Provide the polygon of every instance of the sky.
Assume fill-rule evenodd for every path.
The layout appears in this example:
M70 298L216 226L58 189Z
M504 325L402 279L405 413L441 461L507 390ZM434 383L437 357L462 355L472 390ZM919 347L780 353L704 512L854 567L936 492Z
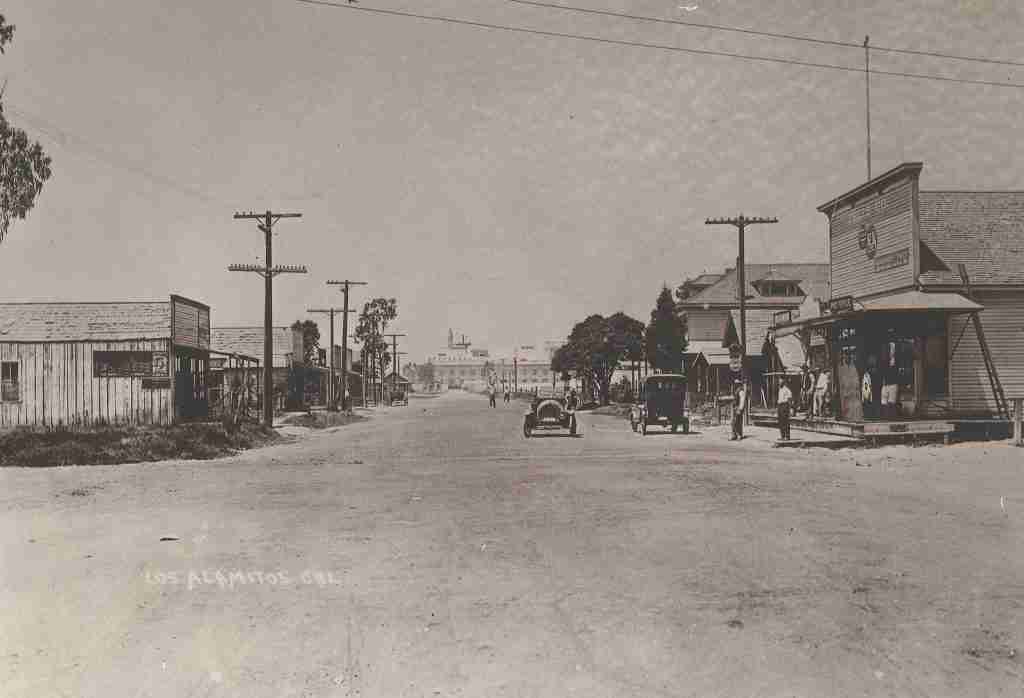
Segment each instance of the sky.
M210 304L214 326L262 325L264 288L256 274L228 273L228 264L263 262L263 237L252 222L232 220L234 211L300 211L304 217L275 226L274 263L307 265L308 275L282 275L274 282L275 325L306 317L305 309L342 303L329 279L368 281L351 298L396 297L406 360L419 361L446 344L448 327L493 351L563 337L586 315L621 311L646 322L662 284L733 265L737 253L734 229L703 224L706 218L740 214L779 217L779 224L748 229L748 262L827 260L826 219L815 207L866 180L864 74L497 31L282 0L100 0L12 0L2 11L18 30L0 61L7 118L39 140L52 157L54 174L27 220L16 222L0 246L0 270L5 300L152 300L178 293ZM877 45L1024 61L1024 5L1017 0L758 0L553 0L559 4L791 34ZM1022 89L877 76L871 77L873 173L907 161L923 161L922 188L1024 189ZM497 0L359 0L358 8L382 8L614 39L863 67L862 50L544 9ZM873 51L872 68L1024 84L1024 68Z

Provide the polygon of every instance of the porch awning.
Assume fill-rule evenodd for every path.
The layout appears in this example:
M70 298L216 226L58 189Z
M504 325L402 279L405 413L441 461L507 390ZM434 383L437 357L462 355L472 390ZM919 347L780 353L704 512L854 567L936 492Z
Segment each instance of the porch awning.
M927 311L962 312L971 312L983 310L983 306L970 300L958 293L930 293L914 290L859 302L865 311L912 311L916 310Z
M955 313L969 313L983 310L984 306L970 300L958 293L933 293L911 290L876 298L854 301L854 307L852 311L823 315L818 317L786 323L775 328L775 338L791 334L801 328L829 325L839 320L873 312L898 312L931 311Z

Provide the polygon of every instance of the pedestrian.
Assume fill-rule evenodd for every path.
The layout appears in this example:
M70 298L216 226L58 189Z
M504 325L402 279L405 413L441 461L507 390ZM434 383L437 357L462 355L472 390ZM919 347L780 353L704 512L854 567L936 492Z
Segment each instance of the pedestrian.
M777 405L780 436L782 440L790 440L790 419L793 396L784 378L782 379L779 391Z
M487 389L489 400L489 405L492 409L496 407L496 392L493 384L489 384Z
M828 370L822 370L818 377L815 385L814 400L814 408L815 414L820 420L824 415L825 409L828 405L828 395L830 387L830 374Z
M510 403L510 394L511 396L510 388L507 384L504 388L504 402L506 403Z
M742 381L737 379L734 383L734 408L732 422L732 433L731 440L742 440L743 436L743 425L744 417L747 401L747 396L745 386Z

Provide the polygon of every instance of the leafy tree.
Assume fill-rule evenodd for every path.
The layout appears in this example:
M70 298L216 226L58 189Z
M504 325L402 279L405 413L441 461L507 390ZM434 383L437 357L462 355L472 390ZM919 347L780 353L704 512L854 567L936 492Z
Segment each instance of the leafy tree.
M551 370L560 377L563 382L567 382L571 379L575 366L574 358L571 353L571 348L567 345L562 345L556 349L552 355L551 362Z
M0 242L5 238L12 220L25 218L34 205L45 183L51 175L51 158L46 155L38 142L32 143L24 131L15 127L8 122L0 103ZM4 53L4 47L12 40L15 26L8 23L0 13L0 53Z
M676 305L667 286L663 286L651 315L645 338L647 359L656 370L664 372L679 372L682 368L682 356L686 348L685 326L678 315Z
M298 320L291 325L292 331L300 331L302 335L302 363L306 366L312 366L316 364L316 358L319 347L319 341L321 337L317 323L311 320L298 321Z
M383 389L386 370L391 363L390 348L384 336L387 325L397 317L397 304L396 299L379 297L365 303L358 319L355 333L357 338L361 341L363 350L371 365L371 375L379 376L380 384L380 397L383 398Z
M434 383L436 380L435 368L433 363L428 363L416 365L416 377L418 382L422 384L427 385Z

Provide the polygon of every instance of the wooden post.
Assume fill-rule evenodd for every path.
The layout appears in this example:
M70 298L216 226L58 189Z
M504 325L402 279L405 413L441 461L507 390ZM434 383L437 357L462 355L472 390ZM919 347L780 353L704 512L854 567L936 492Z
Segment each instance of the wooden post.
M1024 446L1024 398L1018 397L1013 400L1014 406L1014 444L1017 446Z

